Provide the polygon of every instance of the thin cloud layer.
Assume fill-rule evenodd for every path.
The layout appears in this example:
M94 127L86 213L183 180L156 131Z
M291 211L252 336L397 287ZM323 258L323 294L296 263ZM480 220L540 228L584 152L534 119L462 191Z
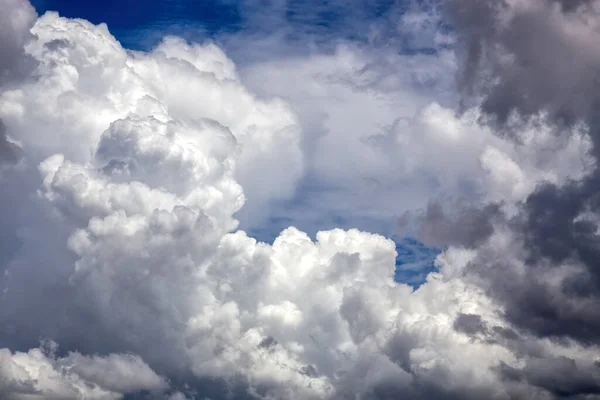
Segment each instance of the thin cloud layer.
M574 218L581 207L568 201L578 185L569 181L594 176L582 154L591 148L586 126L568 126L570 135L556 138L553 118L526 122L519 137L525 147L497 136L492 128L477 124L481 111L474 109L461 116L438 104L423 105L404 125L400 121L381 134L371 134L372 120L358 134L333 113L329 133L311 161L306 154L306 119L315 109L293 110L285 101L251 93L224 52L213 44L194 45L169 37L149 53L125 51L105 27L48 13L37 19L27 40L13 42L33 64L34 71L0 88L0 115L7 128L2 140L19 148L19 162L3 164L2 231L0 333L0 394L8 398L122 398L129 394L147 398L276 399L545 399L597 397L600 377L595 281L575 279L581 273L589 273L595 233L588 222L567 224L569 241L550 258L547 243L537 241L548 222L542 204L561 203L563 212ZM418 289L394 281L396 245L384 237L354 229L321 231L314 240L294 227L286 228L271 245L256 241L238 228L237 214L248 206L250 217L260 218L265 203L291 197L307 164L334 182L346 183L364 167L382 177L438 176L444 187L459 187L462 181L472 182L480 193L473 198L499 204L472 217L475 205L454 219L435 209L409 215L433 242L450 246L436 259L436 269ZM347 149L373 152L371 159L351 154L348 161L332 158L343 143ZM355 80L338 88L352 100L364 100ZM359 63L352 50L340 56L352 70ZM38 345L40 336L55 340L66 353L59 353L53 341ZM563 157L556 165L544 147ZM12 1L1 0L0 8L17 7ZM14 28L25 38L29 25ZM464 224L453 237L450 225ZM343 142L343 130L355 135ZM422 196L436 202L435 192ZM535 189L541 180L551 185Z

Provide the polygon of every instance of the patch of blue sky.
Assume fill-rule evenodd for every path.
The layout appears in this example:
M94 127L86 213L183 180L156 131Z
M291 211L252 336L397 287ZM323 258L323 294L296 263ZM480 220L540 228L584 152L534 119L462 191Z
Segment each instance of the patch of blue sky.
M434 247L429 247L414 238L408 237L401 238L392 237L396 244L396 249L397 255L396 260L395 281L410 284L415 289L424 283L428 274L436 270L435 261L436 257L441 253L442 249Z
M242 17L238 6L232 2L220 1L174 0L88 0L84 1L74 0L31 0L39 15L49 11L58 11L60 15L71 18L82 18L96 24L105 22L114 36L121 42L124 47L135 50L146 50L152 47L166 35L179 35L191 41L208 37L227 31L239 31L242 21Z
M124 47L135 50L146 50L151 48L166 35L178 35L190 41L201 41L208 38L213 39L243 31L244 35L268 36L276 33L284 35L290 41L309 39L314 42L329 43L338 39L369 43L374 46L396 46L399 52L414 54L418 53L431 54L444 45L426 38L434 34L442 33L449 28L433 12L439 0L290 0L286 2L267 2L259 0L214 0L208 1L186 0L88 0L31 0L39 15L51 9L66 17L86 19L94 23L106 23L111 31ZM397 29L402 16L408 13L417 17L410 19L410 32ZM373 38L377 30L377 39Z

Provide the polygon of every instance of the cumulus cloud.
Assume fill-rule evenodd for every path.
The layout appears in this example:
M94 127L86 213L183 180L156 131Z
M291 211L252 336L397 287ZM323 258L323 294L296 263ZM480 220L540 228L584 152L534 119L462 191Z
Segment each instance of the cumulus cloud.
M191 44L169 37L150 52L125 51L105 27L48 13L37 19L23 43L15 42L36 68L26 79L0 89L0 115L7 128L4 141L19 147L20 161L3 169L3 230L0 323L0 394L9 398L119 398L138 392L159 398L348 399L552 399L599 394L596 280L573 279L582 275L597 278L590 266L595 254L594 203L585 202L591 214L580 214L581 205L561 194L589 188L572 181L590 176L588 150L592 147L586 126L569 125L569 134L557 139L552 118L524 121L516 143L496 135L494 128L479 124L486 107L457 115L450 107L421 98L404 116L392 111L400 104L410 105L410 98L396 98L393 91L404 89L417 96L418 67L410 67L411 78L390 89L384 73L365 64L360 48L342 47L332 55L262 64L241 74L216 44ZM435 206L411 216L430 240L448 247L436 260L436 269L418 289L394 281L396 250L392 240L355 229L321 231L313 238L293 226L282 231L270 246L237 229L237 215L260 218L267 203L291 196L307 166L325 181L350 189L352 180L377 176L384 183L400 183L434 180L434 188L419 195L427 201L446 191L472 195L468 200L499 204L480 209L468 202L456 218ZM260 71L276 83L304 69L304 84L326 99L311 106L303 89L281 94L301 108L246 88L256 84ZM337 108L324 108L325 135L306 126L323 104L329 103L338 98ZM568 221L549 219L542 205L558 203ZM68 352L59 355L52 341L38 348L39 336L55 339ZM555 225L566 228L541 242L539 232ZM452 53L428 61L455 63ZM353 205L374 200L373 189ZM431 71L437 78L443 68L436 64ZM347 157L335 156L340 147L347 151ZM391 206L387 216L405 208ZM348 106L357 113L348 119Z
M122 354L112 354L106 357L96 356L85 356L75 352L71 352L62 358L56 355L56 342L44 342L41 347L24 352L12 352L7 348L0 349L0 393L2 397L10 400L27 399L121 399L124 393L132 393L141 391L162 392L168 387L167 381L158 375L138 356Z

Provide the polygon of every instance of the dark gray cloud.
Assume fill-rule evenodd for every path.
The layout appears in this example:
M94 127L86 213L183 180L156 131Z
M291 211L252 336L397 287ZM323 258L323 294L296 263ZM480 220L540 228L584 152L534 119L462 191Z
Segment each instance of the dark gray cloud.
M460 83L464 96L482 96L482 109L501 123L506 123L513 112L526 117L537 115L542 110L558 123L571 124L581 118L587 118L597 106L600 59L600 52L595 44L600 36L592 24L598 17L598 11L593 1L560 2L564 7L556 7L556 1L527 1L517 2L485 0L454 0L448 3L447 10L464 45Z
M467 271L503 306L505 319L515 329L488 326L479 316L462 314L455 320L455 330L492 343L501 343L525 361L522 369L501 364L497 371L508 386L524 384L550 394L552 398L596 398L600 393L600 370L597 364L583 365L570 358L553 356L530 344L526 337L540 337L587 346L596 346L600 341L600 244L597 228L600 219L600 173L597 168L584 180L568 182L564 185L546 184L539 186L523 203L518 214L502 227L511 232L513 244L505 254L483 245ZM459 81L465 105L480 103L486 122L491 123L502 133L517 139L521 122L540 117L553 125L556 134L569 134L573 125L584 124L593 145L592 154L597 161L600 154L600 131L598 121L600 54L596 45L600 36L595 24L599 21L598 1L487 1L453 0L447 9L462 40L462 71Z
M0 15L0 94L5 86L9 87L29 75L35 64L31 58L25 55L23 46L31 36L29 30L35 20L36 14L30 3L19 0L6 0L6 4L1 4L2 8ZM19 151L17 146L7 140L7 129L2 119L0 119L0 164L15 164L19 157Z
M600 131L598 123L600 52L596 45L600 35L595 25L599 19L598 1L487 1L453 0L447 9L464 44L460 82L466 101L481 101L482 110L502 131L517 134L512 128L519 125L518 121L542 116L554 125L557 133L569 132L568 127L577 124L586 124L593 144L593 154L598 160ZM585 343L597 343L600 337L600 313L596 311L600 302L600 245L596 231L600 208L600 175L597 169L581 182L570 182L562 186L545 184L532 193L523 204L520 213L508 225L525 251L526 273L518 273L513 261L502 262L481 252L473 267L484 280L489 292L504 303L508 321L539 336L566 337ZM570 264L568 272L562 274L558 285L548 277L565 269Z
M582 5L591 3L594 0L553 0L554 2L559 3L562 9L566 12L570 12L576 10Z
M13 164L17 162L19 158L19 148L14 144L10 142L7 138L7 130L5 125L0 118L0 165L5 164Z
M597 284L593 278L595 264L590 266L572 261L575 265L568 268L561 264L554 264L547 259L526 263L524 271L520 271L520 260L497 261L501 255L497 254L488 258L486 252L482 251L472 265L471 271L483 278L482 284L490 294L504 305L506 319L516 326L540 337L569 338L584 344L598 343L600 331L600 297ZM551 277L561 272L565 274L560 279L559 285ZM525 238L520 238L525 242Z
M472 314L468 314L460 313L456 319L453 326L455 330L462 332L468 335L474 335L478 333L484 332L486 330L486 326L480 315Z
M454 323L454 329L467 335L477 341L499 344L509 349L522 361L523 367L511 367L502 361L495 369L509 389L511 384L524 384L530 387L535 387L546 393L550 394L552 399L575 398L584 398L589 395L600 395L600 366L599 362L587 363L582 363L564 356L556 356L548 353L537 345L526 336L520 335L510 328L495 326L491 327L480 315L460 313ZM528 389L525 396L531 396L532 390Z
M444 205L439 201L434 201L429 203L426 209L419 213L406 213L399 219L398 223L401 233L407 233L411 223L415 225L415 233L417 238L426 244L440 247L452 245L473 248L482 244L494 232L493 221L502 216L499 204L489 204L481 208L459 202L453 202Z
M527 251L525 275L512 272L511 266L501 265L479 271L489 278L491 291L507 304L506 315L512 323L544 336L568 337L587 343L599 342L600 334L600 254L599 237L596 231L600 202L598 196L598 174L596 173L581 182L571 182L562 187L548 184L540 187L525 201L521 214L514 220L512 225ZM544 278L566 264L573 265L559 285L547 283ZM480 258L479 265L486 265L486 260Z
M543 389L551 393L557 398L573 398L577 396L594 395L600 395L600 366L596 364L584 366L577 365L574 359L564 357L556 357L552 358L531 358L527 359L525 366L521 369L510 367L505 364L501 364L498 369L504 380L524 382Z
M2 5L2 11L0 14L0 87L6 85L11 84L28 76L34 65L32 59L25 55L23 47L25 43L31 36L29 29L32 26L36 16L34 9L28 2L24 2L20 0L6 0Z

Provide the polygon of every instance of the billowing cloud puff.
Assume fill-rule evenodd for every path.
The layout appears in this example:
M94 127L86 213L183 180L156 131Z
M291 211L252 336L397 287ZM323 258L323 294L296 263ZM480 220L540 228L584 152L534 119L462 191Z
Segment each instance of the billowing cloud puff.
M12 353L8 348L0 349L0 393L2 397L10 400L25 399L120 399L124 393L138 392L143 390L160 393L169 386L167 381L158 375L138 356L122 354L112 354L106 357L94 356L86 356L73 352L61 358L56 355L56 343L46 342L39 348L31 349L27 353L17 352Z
M446 107L434 103L414 112L405 125L402 118L381 135L370 135L370 125L352 137L347 148L371 152L366 171L396 170L381 177L407 179L411 175L440 179L443 187L459 187L464 179L475 183L483 200L500 204L490 207L495 218L456 217L466 225L485 224L483 232L467 229L452 237L450 217L434 207L415 217L423 226L441 224L446 232L431 228L426 233L449 247L436 260L437 269L418 290L394 281L395 243L381 236L353 229L320 231L314 240L293 226L284 230L271 245L259 242L237 228L236 216L248 196L250 216L260 217L265 203L291 194L304 170L300 121L283 100L260 99L246 89L232 62L214 45L192 45L170 37L149 53L125 51L104 27L50 13L38 18L22 50L36 69L22 80L3 87L0 96L0 116L7 128L0 143L18 152L18 158L3 165L2 231L0 336L6 347L0 351L0 394L10 398L121 398L128 394L160 398L349 399L550 399L597 395L600 382L595 296L570 298L568 289L580 293L595 287L567 279L587 270L570 257L554 256L564 262L547 273L542 264L529 265L530 243L545 254L550 245L535 240L539 235L520 236L513 226L544 227L544 215L521 212L544 194L560 201L560 192L535 190L540 179L559 184L591 175L582 156L591 146L584 127L570 126L572 135L557 146L564 159L556 166L539 147L558 143L547 122L523 124L522 147L496 137L490 129L477 124L478 109L458 117ZM331 119L332 134L322 142L312 166L329 173L331 181L349 181L343 169L359 174L364 158L350 154L337 170L321 151L339 147L343 118ZM54 339L69 352L59 355L53 343L37 348L40 336ZM567 233L593 239L587 223ZM547 321L571 321L570 327L547 325ZM523 214L535 220L528 226ZM590 241L581 250L594 249Z
M259 206L272 199L290 196L302 172L302 156L299 149L300 131L295 115L285 104L278 100L260 101L240 84L231 61L215 45L191 46L177 38L168 38L150 54L127 53L109 33L105 25L93 26L86 21L61 19L55 13L48 13L37 21L32 31L37 39L27 42L26 51L37 63L36 79L17 88L3 92L1 102L2 116L11 136L17 138L39 158L59 152L76 161L88 162L98 140L111 123L132 116L156 118L166 123L171 119L190 125L212 125L223 131L223 146L229 139L238 149L236 178L247 187L246 194L253 214L260 214ZM220 146L218 140L209 146ZM227 150L222 157L234 152ZM208 145L206 141L195 145Z

